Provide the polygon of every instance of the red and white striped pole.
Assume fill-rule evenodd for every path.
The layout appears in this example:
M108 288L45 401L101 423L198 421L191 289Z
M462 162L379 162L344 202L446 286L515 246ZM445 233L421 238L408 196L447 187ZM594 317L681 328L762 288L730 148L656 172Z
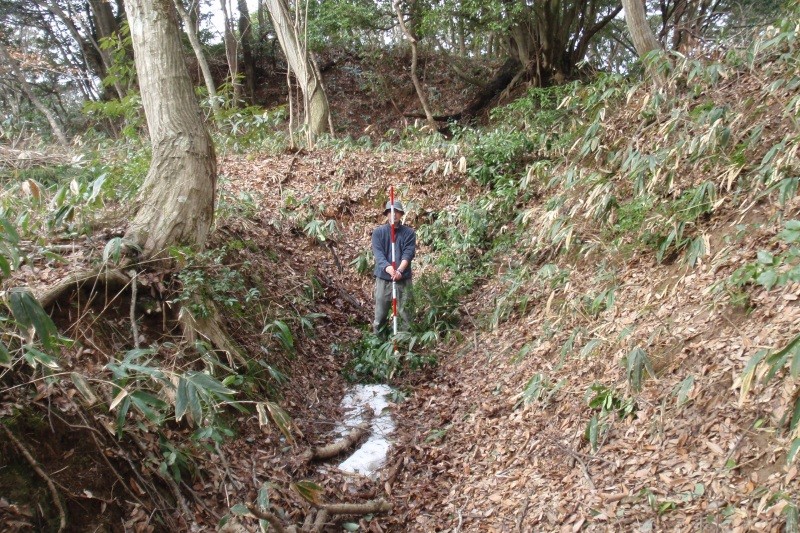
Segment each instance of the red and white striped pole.
M391 250L391 260L393 272L392 279L392 300L393 322L393 333L396 339L398 326L397 319L397 288L394 274L396 271L396 246L395 223L395 213L394 190L393 185L390 188L390 202Z

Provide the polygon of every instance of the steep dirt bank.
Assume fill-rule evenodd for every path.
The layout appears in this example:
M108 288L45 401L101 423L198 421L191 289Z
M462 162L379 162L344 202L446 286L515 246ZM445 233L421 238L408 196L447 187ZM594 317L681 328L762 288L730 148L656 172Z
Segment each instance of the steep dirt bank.
M452 346L428 382L418 382L410 401L400 407L405 433L394 456L404 467L393 492L399 503L393 524L413 524L416 530L486 531L669 530L781 530L785 522L784 509L798 497L797 465L786 465L787 434L771 430L792 414L793 384L773 384L739 406L741 376L746 363L759 348L785 345L800 327L799 284L772 291L754 290L748 309L732 306L713 289L743 263L755 260L757 250L771 247L770 240L783 225L773 221L777 210L762 204L745 213L730 213L715 224L711 258L696 270L675 265L656 265L647 253L622 258L593 253L574 262L559 260L559 266L570 269L570 283L561 289L542 292L509 322L466 333L464 343ZM624 341L634 326L638 336L655 342L650 357L657 377L645 379L641 394L632 394L626 375ZM597 383L612 391L615 402L635 401L635 415L621 419L612 414L594 452L586 436L588 422L600 410L587 405L600 394L590 388ZM559 304L598 294L603 285L596 277L600 263L615 271L618 285L614 307L593 317L589 312L564 314ZM472 316L490 315L506 292L498 279L468 303ZM538 374L543 384L524 398L527 383ZM758 230L737 239L744 218ZM523 256L511 256L508 264L527 261Z

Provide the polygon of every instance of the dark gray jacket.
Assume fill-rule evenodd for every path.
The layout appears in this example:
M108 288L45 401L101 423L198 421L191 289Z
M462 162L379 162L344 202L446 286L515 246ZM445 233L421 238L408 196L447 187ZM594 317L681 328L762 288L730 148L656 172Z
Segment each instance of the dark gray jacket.
M375 260L374 276L391 282L391 277L385 271L386 267L391 265L391 229L388 223L376 228L372 234L372 249ZM416 243L416 234L412 228L401 224L395 231L396 243L396 266L399 266L402 260L409 260L409 267L403 272L402 281L412 278L411 260L415 257Z

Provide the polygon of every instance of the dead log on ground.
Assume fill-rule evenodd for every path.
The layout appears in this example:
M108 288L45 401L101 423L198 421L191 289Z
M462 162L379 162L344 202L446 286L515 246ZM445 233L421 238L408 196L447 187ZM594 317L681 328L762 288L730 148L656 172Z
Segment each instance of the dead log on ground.
M335 442L325 446L310 449L303 453L301 459L303 463L307 463L313 460L323 460L335 457L357 444L369 431L369 422L363 422L354 428L343 438Z

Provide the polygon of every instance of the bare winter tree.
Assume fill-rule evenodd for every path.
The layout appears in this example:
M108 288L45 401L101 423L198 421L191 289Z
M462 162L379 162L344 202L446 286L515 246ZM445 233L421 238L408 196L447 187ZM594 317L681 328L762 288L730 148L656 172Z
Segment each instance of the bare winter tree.
M212 141L205 127L184 60L175 10L172 0L125 0L133 45L135 62L152 148L152 159L148 173L139 195L137 212L128 229L126 239L140 245L145 257L162 257L169 246L176 245L202 246L206 240L213 218L216 177L216 159Z
M192 19L183 2L185 0L174 0L175 6L180 16L183 23L184 30L189 40L201 70L208 93L212 109L215 116L217 116L219 111L219 103L217 97L216 87L207 61L198 36L196 21Z
M69 142L56 116L55 112L46 105L42 101L36 94L26 78L18 61L16 61L6 49L4 45L0 43L0 71L6 70L17 83L20 90L24 94L37 110L43 114L47 120L56 139L63 146L68 146Z
M428 124L434 127L436 124L421 82L417 73L418 57L417 43L418 39L412 28L405 22L400 0L393 0L392 4L397 16L398 22L403 33L410 44L412 55L410 75L427 120Z
M304 97L305 120L309 145L313 145L315 139L329 127L330 121L330 114L328 101L319 72L302 43L298 26L293 23L291 13L285 0L266 0L266 4L279 41L289 64L297 79Z
M238 52L238 42L235 35L233 22L230 15L229 7L226 0L220 0L220 5L223 15L223 20L225 28L224 33L224 41L226 54L233 91L233 97L234 103L238 105L241 97L242 88L239 77Z
M252 42L252 29L250 20L250 16L246 0L238 0L239 20L239 34L241 43L243 64L245 79L245 85L247 92L247 97L252 104L254 100L256 88L255 63Z

